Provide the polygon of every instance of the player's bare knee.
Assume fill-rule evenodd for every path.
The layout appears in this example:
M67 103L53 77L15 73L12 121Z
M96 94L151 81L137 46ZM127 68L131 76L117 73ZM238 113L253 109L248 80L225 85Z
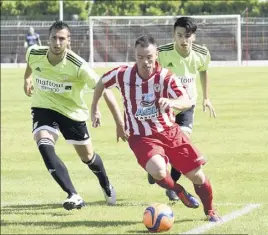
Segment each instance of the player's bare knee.
M41 139L46 138L51 140L55 143L56 143L58 136L54 133L50 131L46 130L39 130L39 131L35 133L33 137L36 142L37 142Z
M79 155L80 159L84 162L88 162L91 161L94 155L93 151L92 153L90 153L83 155Z
M160 155L155 155L148 161L145 168L146 170L154 179L159 180L160 180L166 177L166 163L164 158Z
M200 168L202 167L199 167L185 174L185 176L195 184L203 184L205 181L205 175L202 169Z
M166 169L162 169L154 171L151 175L154 179L159 180L161 180L165 178L167 174L167 173Z
M94 156L94 152L91 144L89 145L74 145L74 147L81 160L84 162L86 162L90 161L93 157Z

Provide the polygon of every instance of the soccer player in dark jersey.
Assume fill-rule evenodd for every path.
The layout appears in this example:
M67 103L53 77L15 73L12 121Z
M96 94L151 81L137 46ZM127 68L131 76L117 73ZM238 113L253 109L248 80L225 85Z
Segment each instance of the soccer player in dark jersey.
M70 178L67 168L55 152L55 146L60 133L61 132L66 141L73 145L82 162L88 166L98 179L108 205L114 205L116 202L116 193L108 178L102 159L96 152L94 152L89 132L86 123L89 116L89 111L83 96L86 86L92 88L95 84L91 70L87 62L68 48L71 41L70 29L68 25L61 21L57 21L49 28L49 46L42 46L34 45L28 48L26 55L27 66L24 77L24 91L27 96L32 96L32 103L33 137L45 164L50 174L58 184L67 194L67 198L63 203L63 207L68 210L81 208L84 204L84 200L77 192ZM112 100L111 96L107 101ZM105 94L109 97L109 93Z
M37 45L41 46L42 45L41 43L40 36L37 32L36 34L35 31L33 27L31 27L30 26L29 31L26 36L25 38L24 47L27 48L31 46L36 44Z

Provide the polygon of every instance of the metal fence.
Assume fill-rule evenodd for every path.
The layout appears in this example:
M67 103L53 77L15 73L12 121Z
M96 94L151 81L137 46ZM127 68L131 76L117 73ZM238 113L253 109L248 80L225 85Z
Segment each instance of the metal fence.
M24 21L13 20L9 21L1 21L1 63L25 63L25 53L26 51L24 47L25 36L27 33L30 26L34 27L36 32L39 33L43 45L47 45L48 35L48 28L54 22L50 21ZM242 60L268 60L268 18L241 18ZM87 61L89 60L90 47L89 46L89 21L67 21L72 31L72 49ZM104 49L105 45L94 43L94 48L100 51L95 59L99 62L105 61L107 56ZM164 27L165 32L158 35L170 35L171 27ZM210 50L212 51L216 50L217 44L213 45L208 45ZM216 56L212 53L212 59ZM221 57L221 55L217 55L217 57ZM160 37L159 41L161 41Z

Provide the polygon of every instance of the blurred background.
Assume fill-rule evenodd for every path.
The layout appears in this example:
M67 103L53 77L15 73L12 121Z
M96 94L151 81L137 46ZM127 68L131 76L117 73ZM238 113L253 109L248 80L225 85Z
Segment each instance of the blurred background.
M209 48L213 61L220 61L224 62L235 61L239 64L250 61L268 61L268 0L224 1L191 1L187 0L175 1L132 1L128 0L106 1L97 0L93 1L63 1L1 1L1 63L25 63L25 54L27 47L25 43L26 37L29 33L29 27L33 28L35 33L39 35L42 45L47 45L49 26L56 20L61 19L67 22L71 28L72 34L72 50L95 66L101 63L130 62L134 61L133 46L136 38L143 34L150 34L154 36L158 44L163 44L172 41L172 27L176 16L186 15L196 17L198 24L197 39L196 43L205 45Z

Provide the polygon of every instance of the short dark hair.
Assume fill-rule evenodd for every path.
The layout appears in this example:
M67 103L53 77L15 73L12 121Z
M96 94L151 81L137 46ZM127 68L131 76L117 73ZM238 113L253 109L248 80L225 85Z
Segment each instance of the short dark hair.
M195 33L197 29L197 24L194 18L190 17L182 17L178 18L174 24L174 31L175 31L177 27L181 27L185 28L187 33Z
M62 21L57 21L55 22L50 26L49 31L49 36L51 33L52 29L63 30L61 29L66 29L70 32L69 33L71 32L70 28L67 23L66 23Z
M156 44L155 39L151 36L147 35L143 35L139 37L138 37L135 43L135 48L139 45L144 48L149 46L151 44L156 46Z

